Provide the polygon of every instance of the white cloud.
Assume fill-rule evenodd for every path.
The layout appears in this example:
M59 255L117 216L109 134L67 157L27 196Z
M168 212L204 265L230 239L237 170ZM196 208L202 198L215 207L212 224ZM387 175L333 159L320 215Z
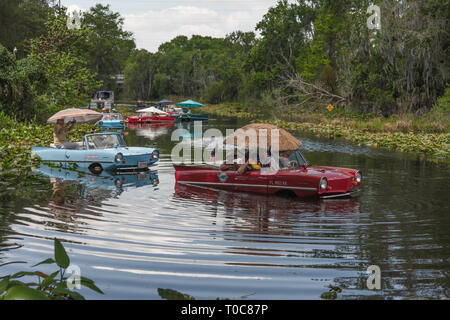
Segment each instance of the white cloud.
M222 37L236 30L247 31L255 31L256 24L260 21L269 8L276 5L277 0L180 0L154 1L145 2L128 0L128 5L125 1L110 0L111 10L115 12L119 11L124 18L124 29L133 33L138 48L143 48L153 52L157 51L159 45L170 40L179 35L191 36L197 34L205 36ZM89 7L95 5L99 0L63 0L63 4L68 7L68 11L79 10L84 11Z
M129 31L133 32L136 42L138 48L144 48L152 52L157 51L159 45L170 40L176 36L180 35L191 36L195 34L206 36L219 37L223 37L227 34L237 30L246 31L252 31L267 9L263 10L259 9L251 9L248 11L236 11L225 13L220 13L214 9L189 6L178 6L158 11L149 10L141 13L125 14L125 19L124 28Z

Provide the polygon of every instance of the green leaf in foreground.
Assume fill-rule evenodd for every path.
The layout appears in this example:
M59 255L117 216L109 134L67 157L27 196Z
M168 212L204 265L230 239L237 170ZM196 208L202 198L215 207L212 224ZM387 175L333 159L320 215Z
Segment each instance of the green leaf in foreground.
M58 270L45 278L42 282L40 286L40 288L46 289L44 288L46 288L54 282L54 279L56 276L60 271Z
M15 300L19 299L28 300L49 300L49 298L42 292L38 290L34 289L24 286L14 286L8 290L4 298L6 300Z
M31 267L35 267L42 264L52 264L56 262L54 261L56 260L49 258L36 264Z
M65 295L75 300L85 300L83 296L74 291L68 290L70 289L62 288L58 287L53 290L53 294L58 295Z
M331 300L335 300L337 297L337 293L334 291L330 291L328 292L322 293L321 298L324 299Z
M9 282L9 277L5 277L4 279L0 281L0 294L5 291L8 286Z
M65 269L69 267L70 263L70 260L63 246L59 240L55 238L54 243L54 253L56 262L58 266Z
M175 290L170 289L166 289L158 288L158 293L161 298L169 300L196 300L195 298L187 294L184 294Z
M103 291L102 291L95 285L93 280L83 277L81 277L81 285L82 285L98 293L103 294L104 294Z

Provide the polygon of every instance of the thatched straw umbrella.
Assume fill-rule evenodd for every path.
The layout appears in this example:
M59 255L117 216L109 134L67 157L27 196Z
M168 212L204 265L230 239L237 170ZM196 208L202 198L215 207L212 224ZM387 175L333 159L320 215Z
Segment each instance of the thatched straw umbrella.
M233 145L238 147L253 148L261 148L267 150L276 146L276 140L278 135L278 151L296 151L302 144L301 142L285 130L277 127L277 126L269 124L250 124L237 130L232 134L225 138L224 144Z

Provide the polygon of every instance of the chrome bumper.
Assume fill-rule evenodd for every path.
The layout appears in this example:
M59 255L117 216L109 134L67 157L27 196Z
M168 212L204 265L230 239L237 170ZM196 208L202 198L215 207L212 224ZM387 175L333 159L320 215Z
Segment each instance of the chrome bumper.
M336 198L347 197L359 192L361 191L357 189L344 193L331 195L326 195L319 197L322 199L331 199Z

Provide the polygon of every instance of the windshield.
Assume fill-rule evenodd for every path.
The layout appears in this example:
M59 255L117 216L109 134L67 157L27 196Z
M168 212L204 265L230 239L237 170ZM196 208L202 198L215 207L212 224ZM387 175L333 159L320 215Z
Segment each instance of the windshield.
M284 151L279 153L279 163L280 169L287 169L298 168L302 166L303 164L307 164L306 161L299 150L295 150L297 151Z
M98 96L99 99L109 99L111 95L110 94L109 92L98 92L97 96Z
M105 120L122 120L122 118L121 114L104 114L102 119Z
M118 147L126 147L125 141L123 139L120 135L116 134L97 134L93 135L88 135L86 138L89 148L90 149L104 149Z

